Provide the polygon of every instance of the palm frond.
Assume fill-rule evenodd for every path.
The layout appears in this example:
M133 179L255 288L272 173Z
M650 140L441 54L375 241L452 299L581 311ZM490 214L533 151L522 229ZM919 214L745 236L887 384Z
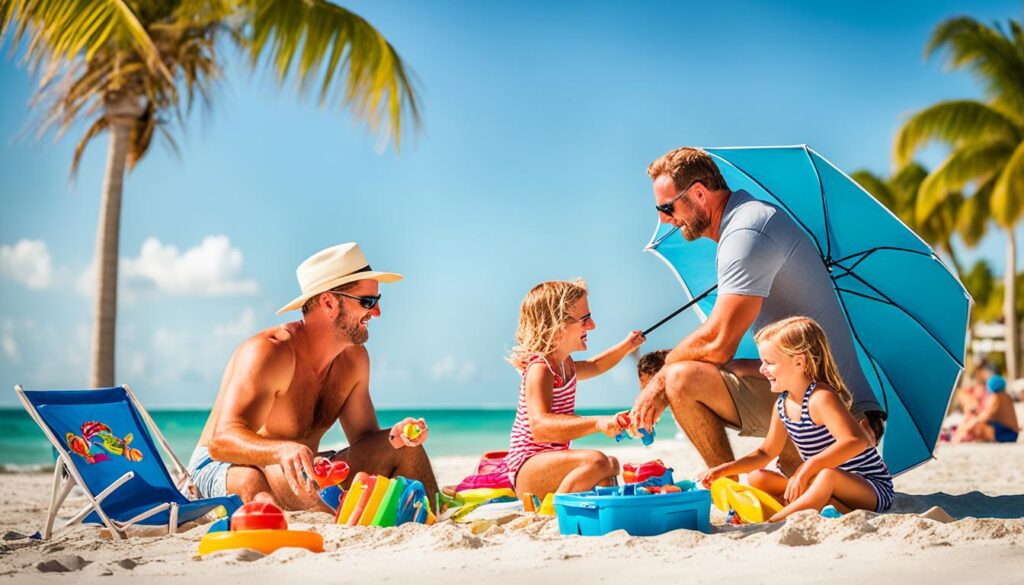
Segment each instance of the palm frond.
M964 200L957 218L955 229L960 235L965 245L972 248L978 244L987 232L991 217L990 202L992 191L997 177L991 177L977 188L971 197Z
M992 217L1006 229L1014 229L1016 223L1020 221L1024 210L1024 142L1018 144L1016 148L1006 161L993 188L991 199L991 209Z
M1024 130L1017 125L1015 121L990 105L972 100L957 100L941 102L915 113L898 131L894 145L894 159L898 165L903 165L910 161L916 151L933 141L939 141L955 146L966 142L999 141L1017 142L1021 140Z
M1 0L0 5L0 44L9 39L12 53L25 41L24 58L34 69L47 61L68 62L81 58L89 61L102 48L111 44L135 51L150 70L169 79L170 73L161 61L159 51L130 4L125 0Z
M998 27L989 27L969 17L958 17L943 22L935 30L925 50L926 56L930 56L943 49L948 49L950 58L949 65L951 69L967 67L984 86L989 97L1006 103L1019 111L1024 109L1024 44L1020 44L1019 31L1013 32L1008 36Z
M324 0L242 0L248 41L244 44L254 66L265 60L281 84L294 75L302 94L315 84L319 84L319 103L324 106L334 96L340 96L339 102L386 139L393 139L397 148L400 144L403 116L407 109L414 124L419 125L419 108L409 73L396 51L374 27L356 14Z
M1014 150L1014 145L1002 142L977 145L968 145L952 152L939 166L935 168L921 184L918 193L915 212L918 222L924 222L933 211L949 194L960 191L970 183L981 183L993 176L997 175Z
M76 146L73 157L70 172L70 177L73 181L77 173L85 149L91 140L100 134L108 128L108 120L104 117L98 117L87 130Z

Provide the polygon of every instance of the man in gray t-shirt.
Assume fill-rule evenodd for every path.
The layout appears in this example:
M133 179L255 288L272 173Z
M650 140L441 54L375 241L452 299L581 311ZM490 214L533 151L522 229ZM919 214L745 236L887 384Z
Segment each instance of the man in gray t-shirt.
M735 459L724 431L726 426L739 429L741 435L766 436L775 399L767 380L759 373L759 360L734 360L734 354L745 332L793 315L811 316L826 331L842 376L853 396L853 411L871 439L879 440L884 429L884 415L860 367L847 322L816 246L786 212L743 191L731 192L710 156L699 149L679 148L654 161L648 168L661 221L676 226L683 237L692 241L704 236L717 242L718 298L707 320L668 353L665 366L642 390L632 411L641 426L650 427L667 406L710 467ZM789 472L799 464L799 457L790 445L780 459Z

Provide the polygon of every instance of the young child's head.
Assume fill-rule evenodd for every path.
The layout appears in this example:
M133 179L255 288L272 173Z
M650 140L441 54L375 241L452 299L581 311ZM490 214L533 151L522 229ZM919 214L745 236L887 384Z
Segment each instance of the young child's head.
M823 382L833 387L847 406L851 406L852 398L840 375L826 335L820 326L814 320L807 317L797 316L778 321L759 330L754 337L762 362L761 372L770 382L772 391L778 393L785 391L802 392L807 381Z
M590 315L585 282L581 279L573 282L553 281L544 282L531 289L521 304L519 322L516 334L517 345L513 349L508 361L514 366L521 369L532 356L550 354L557 351L569 353L586 349L587 332L595 327Z
M637 367L639 382L641 388L645 387L652 377L658 373L664 365L666 356L670 351L666 349L649 352L643 355L638 362Z

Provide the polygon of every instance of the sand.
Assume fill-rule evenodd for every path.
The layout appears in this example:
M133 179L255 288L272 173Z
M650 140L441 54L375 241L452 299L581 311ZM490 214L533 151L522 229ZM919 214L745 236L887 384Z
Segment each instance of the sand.
M51 541L41 542L23 537L40 529L49 497L49 474L8 474L0 477L0 581L20 583L179 583L183 577L190 583L269 585L284 583L388 583L418 585L470 582L516 585L547 585L549 577L573 582L638 583L899 583L1024 583L1024 441L1011 445L941 445L932 461L895 479L898 498L891 514L855 512L834 521L806 512L777 525L725 526L723 516L713 509L713 534L681 530L655 537L632 537L621 531L597 538L559 536L556 519L523 514L466 524L407 525L393 529L335 527L327 515L305 512L288 514L291 528L321 531L328 547L322 555L288 548L267 556L251 551L231 551L199 558L195 552L207 525L187 525L174 537L136 530L128 541L113 542L100 527L80 526L58 532ZM631 447L607 449L622 461L635 462L661 457L682 478L702 469L697 453L685 441L660 439L650 448ZM473 469L474 458L448 457L434 461L441 483L454 483ZM84 501L81 495L73 493L62 514L66 517ZM739 453L758 444L756 440L733 438Z

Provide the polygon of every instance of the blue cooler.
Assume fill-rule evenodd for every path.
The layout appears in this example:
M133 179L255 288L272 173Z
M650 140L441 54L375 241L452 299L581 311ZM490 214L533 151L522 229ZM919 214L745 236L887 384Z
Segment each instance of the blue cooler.
M597 536L621 529L634 536L652 536L678 529L689 529L710 533L710 518L711 496L708 490L695 490L663 494L625 494L632 486L597 488L593 491L574 494L555 494L554 503L561 535Z

